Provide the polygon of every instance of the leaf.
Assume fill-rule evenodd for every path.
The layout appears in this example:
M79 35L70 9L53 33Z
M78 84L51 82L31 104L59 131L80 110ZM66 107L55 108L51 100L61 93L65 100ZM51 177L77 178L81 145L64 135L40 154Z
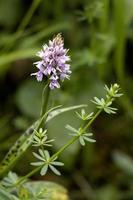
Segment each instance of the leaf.
M113 157L116 164L116 165L126 173L133 176L133 159L124 153L120 152L116 152L118 151L114 152Z
M49 167L55 174L60 176L61 174L54 166L50 164Z
M0 199L3 200L13 200L11 197L11 195L2 189L0 187Z
M96 142L96 140L85 136L83 136L84 140L85 140L92 143Z
M40 162L42 161L38 162L32 162L31 165L36 166L40 166L44 164L44 162Z
M44 161L44 158L41 157L40 155L34 152L33 151L33 155L38 159ZM39 148L39 150L40 150L40 149ZM44 154L43 156L44 157Z
M57 161L53 161L52 164L56 166L63 166L64 164L64 163Z
M66 125L66 129L72 132L76 133L80 132L78 130L73 127L69 125Z
M6 187L10 187L15 184L18 180L19 177L18 176L16 173L10 171L6 177L4 177L2 181L1 180L2 185Z
M120 199L119 196L120 196L118 190L112 185L106 185L105 187L101 187L100 189L96 191L96 199L101 200L116 200Z
M55 200L66 200L70 199L68 197L67 190L62 186L53 182L47 181L31 181L33 182L28 182L24 184L24 187L28 189L30 191L31 191L32 198L28 200L38 199Z
M2 176L10 170L10 168L12 168L16 161L21 157L31 144L32 143L32 139L34 134L34 130L36 129L38 120L36 122L25 131L15 143L9 151L4 159L0 165L0 176ZM78 105L76 106L72 106L65 108L55 110L50 112L46 121L46 123L48 122L58 115L59 115L65 112L76 109L84 107L86 107L86 105Z
M79 140L81 145L84 146L85 144L84 139L81 135L79 138Z
M34 58L36 53L38 50L38 48L31 48L33 49L19 50L15 51L11 53L5 54L1 55L0 60L0 73L7 71L9 67L9 65L6 65L9 63L19 59L30 58L28 57L33 58Z
M51 121L48 125L48 130L49 136L50 138L54 138L55 140L53 144L53 148L57 151L58 150L62 147L70 140L70 135L69 137L68 131L69 130L65 129L66 123L73 124L74 127L79 127L81 122L78 118L75 118L75 113L73 112L68 112L61 115L60 115ZM64 162L65 164L65 168L68 170L73 168L76 158L76 156L79 150L80 146L78 142L76 142L72 144L74 145L70 145L60 156L60 160ZM68 154L69 156L69 163L68 160Z
M78 109L83 107L87 107L87 105L85 104L80 104L82 105L71 106L66 108L62 108L57 110L52 111L48 116L48 119L47 117L46 122L50 121L51 119L62 113L73 110Z
M42 168L40 174L43 176L46 174L48 169L48 165L46 163Z
M50 159L50 155L48 151L46 149L44 152L45 157L47 161Z

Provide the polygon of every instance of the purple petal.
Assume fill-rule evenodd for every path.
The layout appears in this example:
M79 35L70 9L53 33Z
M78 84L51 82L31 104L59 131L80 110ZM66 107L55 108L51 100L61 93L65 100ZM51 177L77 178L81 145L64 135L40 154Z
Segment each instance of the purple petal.
M60 84L57 82L59 81L53 80L50 82L49 88L50 86L50 89L59 88L60 88Z
M41 71L37 71L39 72L35 73L37 80L38 81L42 81L43 77L43 73Z

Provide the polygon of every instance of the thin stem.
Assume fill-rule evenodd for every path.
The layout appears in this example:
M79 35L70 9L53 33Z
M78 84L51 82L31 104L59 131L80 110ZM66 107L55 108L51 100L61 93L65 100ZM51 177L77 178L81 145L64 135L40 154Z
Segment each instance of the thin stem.
M129 115L132 119L133 117L132 111L133 109L132 103L127 93L127 90L125 82L126 82L126 73L124 68L125 62L125 55L126 37L126 26L124 12L125 14L125 0L114 0L114 14L115 30L116 44L114 58L114 64L117 78L124 92L124 96L123 97L120 101L122 104L125 110Z
M40 166L36 168L30 172L26 175L19 179L13 186L14 187L15 187L21 183L25 180L30 177L34 174L41 169L41 166Z
M47 83L43 90L42 95L42 104L40 116L42 118L45 113L47 109L47 106L50 94L50 88L48 87L48 83Z
M66 149L72 144L80 137L78 135L76 136L70 140L59 150L54 154L53 155L50 160L51 160L56 157L60 155L58 154L62 154L60 153L64 152L65 148Z
M34 13L42 0L33 0L33 1L29 9L24 17L22 21L18 27L16 31L8 44L3 48L2 52L5 51L9 51L12 47L14 44L14 42L17 42L18 40L24 32L24 31L26 27L29 23Z
M103 0L103 5L104 5L102 10L102 14L98 21L99 23L99 30L96 31L99 32L104 35L108 35L110 28L109 14L110 4L110 0ZM105 62L99 63L98 66L98 74L99 76L102 80L106 80L105 79L107 76L107 69L106 71L107 61L106 61L108 58L108 52L106 53L104 49L104 44L102 45L101 43L100 53L99 51L99 56L105 56Z
M28 11L24 17L22 21L17 30L17 32L21 31L19 32L23 31L28 24L31 19L33 15L33 14L39 5L41 1L42 0L33 0L33 1Z
M49 98L50 94L50 89L48 85L48 83L47 83L43 90L42 95L42 103L40 115L40 119L45 115L47 108ZM41 128L45 122L46 118L45 117L42 121L41 119L41 122L38 128L39 131L39 128Z
M103 110L101 109L99 110L98 110L94 116L87 124L84 128L79 131L79 134L70 140L58 151L54 154L53 155L50 159L51 160L56 157L58 156L66 149L78 139L80 135L82 135L87 128L89 128L89 127L92 123L97 117L101 112ZM36 168L30 172L25 176L20 179L17 183L18 184L19 184L26 179L31 176L35 173L40 170L42 166L40 166Z
M99 110L98 110L94 116L86 125L82 130L83 134L86 130L92 123L102 111L102 109L101 109Z
M86 125L83 129L81 129L77 135L78 136L76 136L67 143L57 152L51 157L51 160L55 157L62 153L63 151L76 141L79 137L81 135L87 130L94 120L95 120L102 110L100 110L102 109L98 110L94 116Z

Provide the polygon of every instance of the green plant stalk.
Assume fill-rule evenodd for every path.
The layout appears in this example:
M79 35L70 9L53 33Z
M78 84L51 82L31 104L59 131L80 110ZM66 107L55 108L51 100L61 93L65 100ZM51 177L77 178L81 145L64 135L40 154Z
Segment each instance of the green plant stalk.
M51 160L52 162L53 158L57 157L63 152L81 136L90 126L93 122L98 116L102 111L105 108L100 108L95 114L91 120L89 120L89 121L84 127L80 129L76 136L69 141L50 158L50 162ZM36 168L30 172L25 176L19 179L19 180L15 185L15 186L21 183L26 179L31 176L35 173L40 170L42 166L40 166ZM106 105L107 104L109 104L107 103L114 100L113 96L108 96L106 100L106 102L105 107ZM45 105L44 103L43 105Z
M87 128L91 127L90 126L97 117L101 112L103 110L99 109L101 110L98 110L92 119L87 123L83 129L81 129L77 135L78 136L76 136L67 143L65 144L67 145L65 145L57 152L51 157L51 160L56 157L59 156L63 151L64 153L65 148L66 149L78 139L87 129Z
M79 131L78 135L73 138L66 143L61 149L54 154L53 155L51 158L51 160L56 157L58 156L63 152L72 144L84 133L84 130L85 132L88 127L89 129L89 127L98 116L102 111L102 109L101 109L99 110L98 110L92 119L88 122L84 128ZM42 166L40 166L36 168L30 172L25 176L19 179L19 180L15 185L16 187L16 184L20 184L21 183L26 179L30 177L41 169Z
M126 80L125 75L126 74L124 70L125 56L126 35L126 30L125 15L124 17L125 11L125 6L126 0L114 0L114 19L115 25L114 23L116 41L116 45L114 57L114 63L116 74L118 81L122 87L122 88L124 91L124 95L122 99L120 101L123 106L125 110L132 119L133 119L132 109L133 110L132 104L128 96L126 91L127 91L125 87L126 86L125 81Z
M49 83L47 83L43 90L42 95L42 104L40 116L42 118L45 113L47 109L48 102L50 94L50 92Z
M7 44L2 51L5 52L3 51L7 51L11 49L14 43L15 42L20 38L24 31L26 27L29 23L35 11L38 7L40 3L42 0L33 0L33 1L29 9L24 17L22 21L18 27L17 31L14 33L14 37L12 37L10 43Z
M5 157L0 164L0 177L2 178L13 166L18 160L25 152L28 149L32 142L32 140L31 140L34 134L33 130L37 129L37 125L39 124L39 120L38 120L30 126L18 139L15 143L10 149L6 155ZM74 106L62 109L57 110L57 112L56 113L56 109L60 108L60 106L57 106L47 111L43 117L43 120L46 116L46 123L47 123L56 116L62 113L62 112L66 112L70 110L78 109L79 108L85 107L88 105L77 105L79 106Z
M110 28L109 25L109 6L110 0L103 0L103 10L102 15L99 19L99 30L100 28L99 32L102 34L106 34L108 33ZM106 67L107 63L105 62L98 65L98 72L99 76L101 79L105 79L106 77L106 70L107 72ZM100 53L103 53L103 50L101 49L102 52Z
M50 96L50 92L49 83L47 83L44 88L42 94L42 103L40 115L40 119L44 116L47 110L48 101ZM44 127L44 126L46 119L45 117L44 120L42 120L38 128L39 131L39 128Z
M40 119L38 121L36 128L35 128L37 131L44 125L47 118L47 112L46 114L47 107L49 96L50 90L48 86L48 83L47 83L44 88L42 94L42 101L41 114ZM27 144L28 142L29 146L31 145L31 141L33 137L34 131L33 130L33 134L30 135L28 139L28 141L26 141L22 144L20 148L21 148L21 153L25 152L27 149ZM12 166L13 166L16 161L16 155L14 160L13 158L11 163L10 161L10 164L8 164L8 168L7 166L6 171L9 171ZM0 173L1 177L2 175L5 171L6 170L2 170ZM45 90L46 92L46 97L45 95ZM20 153L19 155L18 159L20 157ZM45 96L46 98L44 99Z
M116 45L114 57L114 62L117 75L118 80L121 84L123 87L125 84L125 80L124 73L125 75L124 68L125 52L126 34L125 19L124 15L125 11L125 0L114 0L114 27L115 29Z
M35 11L39 5L41 1L42 0L33 0L33 1L28 11L24 17L22 21L17 30L17 32L22 32L28 24L30 21Z
M12 186L15 187L16 187L21 183L33 175L42 168L40 167L42 166L40 166L36 168L23 177L22 177Z
M103 10L102 15L99 19L99 24L100 22L99 27L100 25L100 31L103 33L105 33L110 30L108 29L109 25L109 8L110 0L103 0Z
M84 133L90 126L99 115L104 109L105 108L100 108L95 114L92 119L88 121L88 122L84 127L80 129L76 136L74 137L70 140L52 156L51 155L50 161L51 161L56 157L57 157L63 152L72 144L83 134L84 134ZM20 180L16 183L19 184L23 182L23 181L31 176L35 173L39 171L40 170L42 166L40 166L36 168L30 172L25 176L19 179ZM114 101L114 97L113 96L109 96L106 98L106 102L105 107L110 101L112 102ZM15 185L16 187L16 184Z

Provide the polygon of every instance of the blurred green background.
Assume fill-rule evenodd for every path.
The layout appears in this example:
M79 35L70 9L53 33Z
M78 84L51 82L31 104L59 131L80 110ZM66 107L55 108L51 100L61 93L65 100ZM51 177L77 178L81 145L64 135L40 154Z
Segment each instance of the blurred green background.
M29 125L38 118L41 104L41 95L43 84L36 81L35 78L30 76L30 73L36 70L32 62L37 61L36 52L42 48L42 45L58 33L62 33L62 35L65 39L65 47L70 49L72 75L70 81L65 81L60 90L52 91L49 105L76 105L82 103L89 103L88 110L91 111L95 109L90 100L93 96L101 97L104 93L103 87L105 83L110 84L116 82L120 84L124 96L115 104L119 108L117 116L108 116L103 113L95 122L92 127L92 131L97 141L95 144L87 144L84 149L77 143L69 148L60 159L65 162L65 167L62 168L62 177L57 177L50 173L46 177L34 176L35 180L42 179L55 181L67 187L72 200L133 200L133 107L132 103L133 97L133 63L132 59L133 45L133 0L50 0L0 0L0 104L0 158L1 160L14 142ZM81 122L77 120L74 112L70 112L62 115L51 121L48 125L48 130L49 137L56 139L52 150L53 152L63 145L69 138L65 129L66 123L78 127ZM33 158L30 150L25 156L17 165L14 170L22 176L32 168L29 164Z

